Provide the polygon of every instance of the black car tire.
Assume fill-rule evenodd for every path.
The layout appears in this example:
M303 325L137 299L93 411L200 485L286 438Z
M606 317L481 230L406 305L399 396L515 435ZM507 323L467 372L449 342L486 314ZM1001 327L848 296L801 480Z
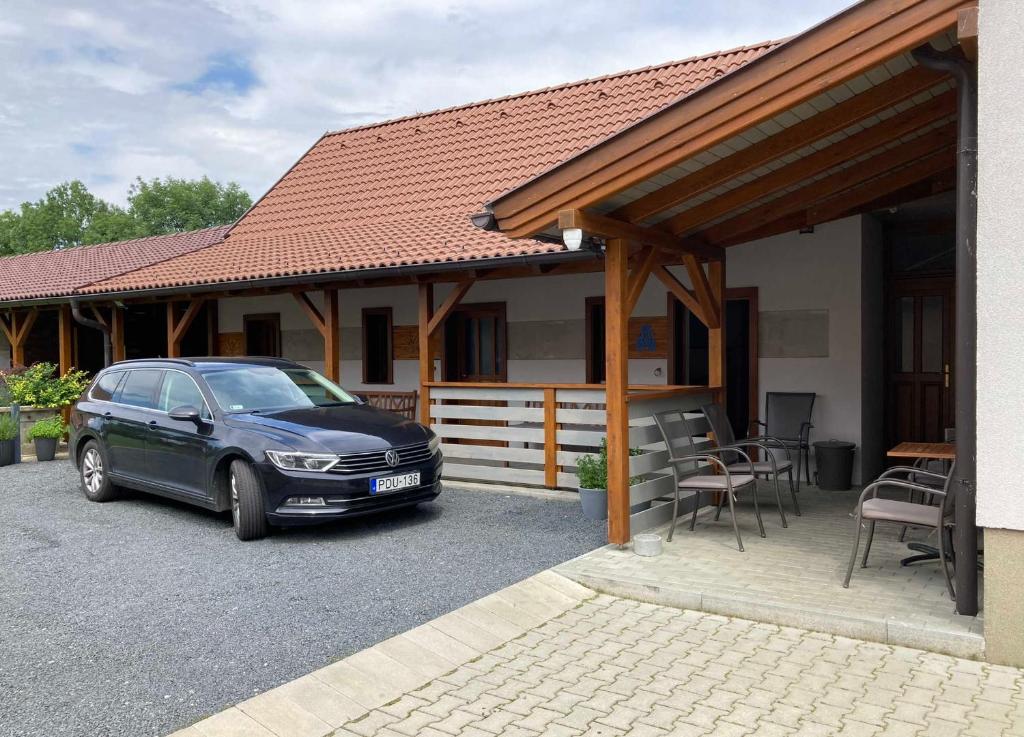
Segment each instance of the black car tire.
M89 500L96 502L106 502L115 499L118 491L111 481L107 471L109 467L103 447L96 440L90 440L82 448L79 458L79 472L82 491Z
M229 477L232 517L235 532L238 539L245 541L262 538L268 533L268 524L265 511L264 498L259 480L250 464L242 460L236 460L231 463Z

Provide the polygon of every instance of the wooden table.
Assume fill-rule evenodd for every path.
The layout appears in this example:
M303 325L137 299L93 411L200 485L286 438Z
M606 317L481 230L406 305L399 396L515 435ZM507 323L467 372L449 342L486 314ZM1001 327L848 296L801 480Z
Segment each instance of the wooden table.
M955 443L932 443L902 442L887 452L887 456L892 458L955 461ZM906 547L919 554L901 560L901 565L906 566L918 562L939 559L938 549L925 543L911 542ZM938 534L944 534L941 529Z
M903 442L888 451L887 456L893 458L941 460L950 461L955 460L955 444L946 442L942 443L931 443Z

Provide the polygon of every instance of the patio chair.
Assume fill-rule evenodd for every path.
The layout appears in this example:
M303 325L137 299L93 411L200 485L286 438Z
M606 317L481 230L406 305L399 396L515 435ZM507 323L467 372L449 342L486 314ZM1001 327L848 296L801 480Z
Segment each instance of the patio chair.
M952 526L953 500L950 486L955 462L946 476L916 467L901 466L889 469L863 490L857 505L855 527L855 538L843 587L848 589L859 547L863 520L869 521L868 536L861 564L862 568L866 567L876 523L880 521L935 529L938 534L938 555L946 581L947 590L951 598L955 598L946 552L949 543L948 536ZM877 498L878 489L892 487L922 493L922 503ZM927 478L942 482L942 488L908 480ZM936 496L940 502L936 505L927 502Z
M793 478L793 465L789 450L782 441L774 438L765 438L758 442L750 440L737 441L725 408L722 404L710 403L701 407L715 437L717 446L721 449L748 449L755 448L762 451L765 460L753 461L754 477L763 477L773 481L780 517L784 528L788 527L780 487L779 477L784 471L788 476L790 493L797 517L801 515ZM730 460L727 454L721 457L728 465L730 471L736 473L745 473L748 464L740 462L736 455ZM786 460L778 460L771 451L772 447L778 448L786 452Z
M807 484L811 483L809 467L810 446L809 442L810 430L814 427L811 421L812 412L816 394L812 392L767 392L766 397L766 406L765 421L754 421L764 429L760 435L747 439L755 442L770 439L780 439L787 450L797 450L796 479L796 492L800 490L800 471L803 466Z
M766 537L759 509L753 463L749 456L743 450L714 448L703 442L698 445L693 436L706 434L710 429L705 417L689 419L682 410L669 410L654 414L654 419L669 452L668 463L672 466L675 484L672 520L666 542L672 540L678 516L680 491L694 491L696 499L690 523L690 531L694 530L702 492L718 492L728 501L732 524L739 551L745 552L736 518L734 503L738 492L749 489L753 498L755 514L761 538ZM727 454L731 458L739 457L746 460L745 473L736 473L737 464L731 464L724 461L722 456ZM719 470L717 475L710 470ZM708 468L700 465L707 464Z

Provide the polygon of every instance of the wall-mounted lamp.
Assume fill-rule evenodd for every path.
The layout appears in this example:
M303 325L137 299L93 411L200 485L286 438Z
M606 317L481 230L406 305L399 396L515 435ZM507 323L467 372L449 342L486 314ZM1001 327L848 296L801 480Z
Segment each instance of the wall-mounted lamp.
M562 240L568 251L575 251L579 250L582 244L583 236L583 231L579 228L568 228L562 230Z

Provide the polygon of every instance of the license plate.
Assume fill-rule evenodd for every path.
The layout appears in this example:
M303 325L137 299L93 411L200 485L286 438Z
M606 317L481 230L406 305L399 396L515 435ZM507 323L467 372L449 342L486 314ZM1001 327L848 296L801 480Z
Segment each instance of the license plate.
M420 485L420 480L421 476L420 472L415 472L407 474L375 478L370 479L370 491L371 495L387 493L396 491Z

